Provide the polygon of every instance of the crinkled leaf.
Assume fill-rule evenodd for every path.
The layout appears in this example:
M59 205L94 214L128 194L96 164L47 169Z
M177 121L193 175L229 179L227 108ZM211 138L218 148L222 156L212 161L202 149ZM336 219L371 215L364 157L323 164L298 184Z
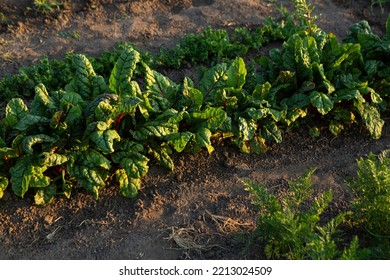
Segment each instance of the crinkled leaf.
M84 103L84 101L81 95L75 92L63 92L62 97L61 95L60 103L63 109L67 109L77 105L83 105Z
M335 90L335 89L334 85L330 82L326 76L323 64L315 63L314 62L312 66L314 74L315 75L319 76L317 84L323 83L322 84L326 89L328 94L334 92Z
M6 107L5 113L5 117L3 120L3 122L5 126L10 128L14 128L21 119L27 115L28 115L28 110L27 106L21 98L12 98L8 103Z
M206 71L203 76L199 83L199 88L205 98L208 96L212 96L214 91L218 89L226 86L226 81L228 80L227 69L227 65L224 63L215 66Z
M8 178L1 176L0 177L0 200L3 197L5 189L7 188L8 184L9 183Z
M111 167L110 161L100 153L97 151L90 149L88 151L82 152L81 156L79 158L81 163L86 166L91 168L96 167L100 167L104 169L109 170Z
M17 129L21 131L27 130L29 128L33 126L38 125L43 126L51 122L50 121L48 118L39 116L31 115L26 115L21 119L15 127Z
M102 76L98 75L90 78L91 79L92 87L92 97L95 97L101 94L103 94L107 92L107 86L105 80Z
M278 128L276 124L273 122L267 122L269 123L265 123L262 128L262 133L263 137L267 140L272 140L278 143L282 142L282 136L281 132Z
M94 89L94 83L96 83L95 78L96 74L90 62L85 55L79 54L74 55L75 63L75 73L74 78L71 83L66 86L65 88L67 92L74 92L78 94L84 98L84 99L89 100L93 99L96 95L96 89Z
M244 60L240 57L237 57L239 58L236 58L228 69L226 75L227 73L228 80L227 78L226 85L227 87L231 87L237 89L241 89L245 83L246 79L247 72Z
M178 152L182 152L185 148L188 143L192 138L193 137L193 133L192 133L188 131L185 132L172 134L167 138L168 142L169 143L173 145L174 149Z
M257 130L258 126L256 121L252 119L250 120L244 119L246 118L239 117L238 122L239 129L241 138L244 142L245 141L251 140L254 136Z
M344 128L344 126L339 122L335 120L331 120L329 127L329 129L332 134L336 136L339 135Z
M262 154L266 152L267 148L265 143L265 139L258 135L255 135L249 142L252 153L253 152L257 154Z
M125 170L123 169L118 169L115 173L116 180L118 181L121 194L125 197L128 198L132 198L136 197L141 186L141 180L139 179L128 178L128 177Z
M136 179L145 176L148 172L149 168L148 165L149 159L145 156L141 154L138 154L138 155L131 158L123 158L120 162L120 166L125 169L128 176L128 177Z
M302 108L306 107L309 103L310 102L308 97L307 94L299 93L295 94L294 94L289 98L285 98L287 99L282 100L281 104L284 105L285 105L290 109Z
M114 151L114 142L115 140L120 141L121 137L119 135L116 130L115 130L107 129L109 130L100 131L102 130L94 131L91 135L91 139L103 153L113 153Z
M176 96L179 89L179 85L175 83L165 76L158 72L151 69L144 63L145 71L145 79L147 91L154 95L158 96L163 97L172 102L176 101Z
M310 101L313 106L317 108L318 112L319 112L323 115L327 114L327 113L333 109L333 102L329 96L323 93L316 91L312 91L309 96Z
M196 132L195 136L195 140L196 142L199 146L207 148L208 152L211 153L215 150L211 144L211 138L212 134L210 130L206 128L202 127Z
M139 52L131 48L125 48L122 52L114 66L109 79L109 88L115 93L121 96L130 95L135 95L130 84L137 64L141 59Z
M256 121L261 119L265 117L268 113L268 108L264 108L258 109L251 107L246 109L245 112L249 117Z
M33 147L35 144L47 142L50 143L56 143L54 142L58 141L58 137L51 137L47 135L43 134L39 134L37 135L30 135L24 138L22 142L23 146L23 150L28 154L33 154Z
M72 161L67 161L67 169L71 177L75 177L80 185L88 191L92 192L93 196L97 199L99 194L98 192L99 188L104 187L109 176L109 173L105 170L109 170L111 167L110 161L97 151L90 149L89 150L77 153L76 152L72 158Z
M373 139L378 139L381 137L383 125L384 125L384 121L381 118L379 111L374 107L367 103L359 104L355 101L355 105L358 110L358 111L362 118L363 122L367 128L370 134Z
M135 111L134 110L137 106L139 104L142 102L142 99L138 97L134 96L130 96L121 101L119 110L124 113L131 114Z
M170 152L168 148L163 146L164 147L159 147L149 148L148 152L149 152L158 163L165 168L171 171L175 170L174 169L174 164L172 159L169 154Z
M182 106L188 107L188 111L196 110L200 110L201 107L203 102L203 95L201 91L193 87L192 82L189 78L185 77L183 84L183 96L184 98L182 102Z
M168 135L179 132L178 131L178 123L174 121L170 120L158 120L154 121L151 121L147 122L140 127L135 130L136 131L131 131L131 133L134 138L134 139L142 141L143 140L147 140L153 137L161 138Z
M225 111L221 108L208 107L202 111L196 112L194 112L189 115L190 117L189 122L195 124L196 124L200 127L203 127L209 129L210 131L214 131L218 129L225 121L227 117L227 115Z
M296 74L300 79L302 81L308 80L312 80L313 76L311 64L311 60L308 48L308 37L302 39L299 34L293 34L284 45L283 61L283 65L285 69L291 72Z
M35 204L40 205L44 205L49 203L53 201L54 197L57 193L57 189L56 185L52 184L51 184L46 187L47 188L37 190L36 195L35 193L34 200Z
M68 156L65 155L52 152L43 152L40 156L40 164L46 166L50 167L51 166L56 166L61 165L67 162L68 160Z
M111 157L113 162L118 163L121 168L125 169L127 175L131 178L138 178L142 177L146 175L148 171L148 165L149 159L144 155L142 153L144 150L143 146L134 142L125 140L116 146L117 150Z
M10 168L11 180L11 186L14 193L19 196L23 197L30 187L42 188L47 187L50 183L50 178L42 174L48 168L44 166L40 166L38 162L31 156L24 156L19 158L18 159L14 166Z
M48 112L46 111L49 110L56 110L56 105L53 99L52 99L47 91L46 87L41 83L39 83L35 88L35 93L34 98L31 104L31 113L35 115L43 115Z
M364 99L360 93L360 91L356 89L342 89L335 92L335 102L339 102L343 100L353 100L355 99L361 101L359 102L364 102Z

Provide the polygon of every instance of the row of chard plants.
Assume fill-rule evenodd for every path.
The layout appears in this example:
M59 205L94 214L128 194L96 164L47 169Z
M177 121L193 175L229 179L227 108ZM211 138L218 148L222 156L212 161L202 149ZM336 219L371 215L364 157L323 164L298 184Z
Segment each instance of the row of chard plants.
M386 24L386 33L382 36L375 35L366 21L352 25L350 34L342 43L331 33L327 33L308 21L304 28L297 29L286 38L281 48L270 49L268 56L260 56L247 63L240 56L202 69L199 80L194 81L187 77L181 82L175 82L154 69L151 64L140 52L129 46L124 47L108 76L97 74L87 56L80 54L72 56L74 72L63 78L68 83L59 90L47 90L44 83L34 84L34 97L27 101L19 97L10 98L0 115L0 198L8 187L18 196L23 197L29 192L33 192L36 205L49 203L57 194L69 197L75 188L82 187L98 198L100 189L108 185L117 186L125 197L134 198L141 187L141 178L147 174L150 161L155 162L170 170L174 170L173 153L190 152L195 153L204 148L210 153L214 151L213 140L231 141L244 153L263 153L269 141L281 143L284 131L304 124L310 126L310 132L314 137L320 134L324 124L336 136L345 128L355 123L362 124L373 139L380 139L384 123L383 114L388 114L390 85L390 16Z

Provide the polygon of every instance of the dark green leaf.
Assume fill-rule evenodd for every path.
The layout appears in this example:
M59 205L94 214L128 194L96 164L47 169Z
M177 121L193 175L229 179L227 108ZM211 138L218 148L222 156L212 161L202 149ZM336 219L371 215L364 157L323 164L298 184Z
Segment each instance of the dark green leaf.
M17 124L21 119L27 115L28 115L28 109L26 105L22 99L20 98L12 98L8 103L6 107L5 114L6 112L5 117L3 120L4 125L7 127L12 128L17 125Z
M163 146L164 147L159 147L149 148L149 152L160 165L169 170L172 171L174 170L174 164L172 159L169 154L170 152L168 148Z
M48 142L49 143L55 143L60 138L56 137L51 137L47 135L43 134L39 134L37 135L30 135L24 138L22 142L24 151L28 154L33 154L33 145L40 143Z
M115 172L116 180L118 181L120 190L122 195L127 198L135 198L141 186L141 180L139 179L135 179L131 178L129 179L124 169L119 169Z
M323 115L327 114L327 113L333 109L333 102L329 96L323 93L316 91L312 91L309 96L310 101L313 106L317 108L318 112L319 112Z
M48 168L40 166L36 159L31 156L24 156L19 158L18 159L14 166L10 168L11 180L11 185L12 189L16 195L23 197L30 187L44 188L49 185L50 181L49 177L43 175L43 172Z
M202 127L196 132L195 136L195 140L196 142L199 146L207 148L208 152L211 153L215 150L211 144L211 138L212 134L210 130L206 128Z
M182 152L185 148L188 143L192 138L193 137L193 133L186 131L187 132L178 133L170 135L167 139L168 141L168 143L172 144L174 148L177 152Z
M281 132L278 128L276 124L274 122L271 122L264 124L262 128L262 133L263 137L267 140L272 140L278 143L282 142L282 136Z
M384 121L381 118L379 111L374 107L367 103L360 104L357 102L355 102L355 105L358 110L358 111L362 118L363 122L366 126L370 134L373 139L378 139L381 137L383 125L384 125Z
M40 205L44 205L50 203L54 198L54 197L57 193L57 189L56 185L52 184L50 184L45 188L37 190L37 191L34 197L35 204Z
M1 176L0 177L0 200L3 197L5 189L7 188L8 184L9 183L8 178Z
M240 137L242 141L247 141L251 140L254 136L257 130L258 126L256 121L252 119L250 120L246 120L245 118L239 117L238 122L239 129L240 133Z
M52 121L50 121L50 120L45 117L30 115L26 115L21 119L15 127L17 129L21 131L23 131L29 129L30 127L38 125L39 126L44 126Z
M102 130L94 131L91 135L91 139L103 153L113 153L114 151L114 141L120 141L121 137L119 135L116 130L106 129L108 130L100 131Z
M67 162L68 160L68 156L65 155L52 152L43 152L40 156L40 161L39 161L42 166L49 166L47 167L61 165Z
M227 115L225 111L221 108L208 107L202 111L196 112L191 113L190 116L189 122L194 124L198 124L199 127L203 127L209 129L210 131L214 131L218 129L225 121L227 117Z
M130 84L137 64L141 60L140 55L137 51L131 48L125 48L122 52L115 65L111 73L109 81L109 88L115 93L121 96L134 94L134 93Z
M238 57L239 58L236 58L228 69L226 73L228 78L226 82L226 87L231 87L237 89L241 89L245 83L246 79L247 72L244 60L242 58Z

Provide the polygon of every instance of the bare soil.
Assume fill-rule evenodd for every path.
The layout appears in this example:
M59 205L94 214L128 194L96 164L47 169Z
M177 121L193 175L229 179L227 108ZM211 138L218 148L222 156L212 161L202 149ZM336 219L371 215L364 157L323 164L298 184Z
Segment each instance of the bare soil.
M262 258L261 248L252 248L245 250L249 234L256 226L256 209L252 206L241 180L247 178L271 188L277 193L284 193L288 180L296 178L312 167L317 167L313 180L317 193L332 187L334 194L334 199L329 210L329 215L346 209L351 198L346 180L356 175L356 159L390 148L390 126L386 123L381 140L373 141L361 127L351 128L337 138L326 132L319 138L311 138L304 127L297 131L285 133L283 144L271 144L267 153L260 155L245 155L227 144L216 144L216 151L210 155L205 151L195 155L179 155L175 157L175 171L170 173L153 164L143 183L143 188L135 200L124 199L114 185L102 190L99 201L94 200L91 195L82 191L76 192L71 199L58 198L52 203L43 207L34 206L32 197L21 199L7 191L0 203L0 259L251 259ZM159 48L173 46L181 36L188 33L199 32L209 25L215 28L230 28L240 26L254 27L260 25L266 16L277 16L276 9L282 3L289 8L289 1L221 0L144 0L132 1L106 0L70 1L58 11L45 16L33 10L33 1L23 0L0 0L0 78L7 74L15 73L20 66L31 65L45 54L50 58L61 59L69 52L97 55L103 51L112 49L117 42L130 41L142 50L157 52ZM367 19L375 31L383 32L389 9L386 5L384 15L377 6L371 12L370 1L331 0L321 1L311 1L317 7L315 13L322 14L317 23L326 31L335 33L339 38L346 37L349 25L363 19Z

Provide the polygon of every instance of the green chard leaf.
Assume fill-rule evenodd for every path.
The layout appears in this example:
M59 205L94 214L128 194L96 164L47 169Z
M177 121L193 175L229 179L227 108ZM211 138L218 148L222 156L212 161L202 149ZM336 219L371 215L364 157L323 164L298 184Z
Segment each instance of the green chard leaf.
M180 104L184 107L188 107L187 111L195 111L199 110L202 106L203 102L203 95L201 91L193 87L193 82L187 77L184 78L183 87L183 98Z
M238 122L239 129L240 133L240 139L244 141L248 141L252 139L254 137L257 130L258 126L256 121L252 119L250 120L244 119L246 118L239 117Z
M109 81L109 87L111 91L121 96L130 95L134 96L133 88L131 85L131 80L135 71L137 63L139 63L141 59L139 52L129 47L124 49L115 64L110 76Z
M192 124L197 124L199 128L200 127L203 127L208 129L213 132L217 130L225 121L227 117L227 115L225 111L221 108L208 107L202 111L190 113L188 122Z
M327 95L323 93L316 91L312 91L309 96L310 101L313 106L317 108L318 112L319 112L323 115L327 114L327 113L333 109L333 104L334 106L332 99Z
M140 178L146 175L149 169L148 164L149 160L146 156L141 153L144 149L143 146L134 142L126 140L117 146L118 151L112 154L112 158L113 162L118 163L120 167L124 169L128 177L135 179Z
M56 104L52 98L50 96L45 86L41 83L39 83L35 88L35 93L34 98L31 104L31 113L34 115L44 116L45 115L52 111L55 111L57 108Z
M120 191L123 196L127 198L134 198L138 194L138 190L141 188L141 180L139 179L129 178L127 175L126 171L123 169L117 169L115 173L115 175L116 179L119 184Z
M214 99L213 95L215 94L215 91L221 88L226 87L226 81L228 80L227 69L227 65L224 63L215 66L206 71L203 76L199 83L199 88L203 95L205 100L209 95L213 99Z
M228 78L226 82L226 87L231 87L237 89L241 89L245 83L246 79L247 72L244 60L242 58L238 57L239 58L236 58L228 69L226 73Z
M34 197L34 200L35 204L40 205L44 205L49 203L53 201L54 197L57 193L57 189L56 185L52 184L51 184L46 187L47 188L39 189L38 189Z
M176 122L160 120L158 121L151 121L147 122L140 127L135 130L136 131L131 131L132 136L137 140L142 141L150 139L153 137L162 138L171 134L179 132L178 131L178 125Z
M29 114L29 112L27 106L21 98L12 98L8 103L6 107L5 113L5 118L2 120L5 127L12 129L15 127L22 118Z
M172 159L170 156L171 151L170 150L167 146L162 146L158 147L150 147L148 151L150 155L152 155L155 160L163 167L171 171L175 170L174 169L174 164Z
M3 197L5 189L6 189L9 183L8 178L4 177L0 175L0 200Z
M13 190L15 194L23 198L26 193L30 187L43 188L47 187L50 183L50 178L42 174L48 168L44 166L40 166L38 161L32 156L24 156L19 158L18 159L14 166L10 168L12 190Z
M15 129L22 131L24 131L32 127L33 126L43 126L50 123L52 121L51 120L45 117L32 115L26 115L21 119L15 127Z
M23 148L26 154L33 154L33 145L46 142L49 143L54 143L58 141L59 139L59 137L51 137L47 135L43 134L40 134L36 135L30 135L24 138L22 142Z
M114 151L114 141L120 141L121 137L119 135L116 130L108 129L103 131L102 130L94 131L91 135L91 139L103 153L113 153Z
M106 87L103 77L97 76L90 62L85 55L79 54L74 55L76 69L74 79L64 88L68 92L74 92L80 95L83 99L87 100L91 100L97 96L105 91Z
M357 108L358 112L362 118L363 123L365 124L370 134L373 139L378 139L380 138L382 133L382 129L384 125L384 121L381 118L379 111L375 107L370 105L371 104L365 103L361 104L360 102L355 102L355 107Z
M267 122L269 123L265 123L262 128L262 133L263 137L267 140L272 140L276 142L277 143L281 143L282 141L282 136L281 132L278 128L276 124L277 123L271 122Z
M39 158L39 162L42 166L46 166L48 167L61 165L67 162L69 158L65 155L52 152L44 152L40 154Z
M212 133L209 129L202 127L196 132L195 137L196 144L200 146L201 147L207 148L208 152L211 153L214 151L214 148L211 143L211 139Z
M145 70L145 78L146 86L147 90L150 94L165 98L171 103L175 102L177 98L177 94L179 91L180 86L169 79L169 78L154 70L150 69L150 67L143 63Z
M177 152L181 152L184 150L188 143L193 137L193 133L187 131L185 132L172 134L167 137L168 143L172 145Z
M90 149L89 150L75 153L71 158L73 160L67 161L67 169L71 177L75 177L79 184L84 188L92 193L95 199L98 199L99 193L98 194L99 188L104 187L109 176L108 170L110 170L111 166L110 161L97 151Z

